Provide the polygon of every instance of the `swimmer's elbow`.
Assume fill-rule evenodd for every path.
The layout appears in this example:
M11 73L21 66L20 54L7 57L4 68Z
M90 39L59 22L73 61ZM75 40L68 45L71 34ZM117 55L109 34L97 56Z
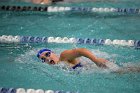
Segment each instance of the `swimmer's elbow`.
M76 50L78 51L77 52L80 54L84 54L88 51L90 51L85 48L80 48Z

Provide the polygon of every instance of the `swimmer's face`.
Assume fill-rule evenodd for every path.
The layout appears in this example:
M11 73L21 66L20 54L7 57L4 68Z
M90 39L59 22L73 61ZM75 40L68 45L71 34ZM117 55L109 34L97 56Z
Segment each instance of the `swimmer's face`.
M48 51L46 51L42 53L39 58L41 59L43 63L46 62L44 63L52 64L56 64L59 60L57 56L52 52Z

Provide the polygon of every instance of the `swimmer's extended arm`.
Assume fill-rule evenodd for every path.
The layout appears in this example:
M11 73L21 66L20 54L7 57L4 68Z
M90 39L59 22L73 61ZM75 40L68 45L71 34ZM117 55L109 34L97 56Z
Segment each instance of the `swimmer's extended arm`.
M76 50L80 56L83 56L88 58L94 62L97 66L102 67L106 67L104 68L108 67L104 64L107 62L108 62L108 61L102 58L99 58L95 56L92 52L84 48L80 48L76 49Z

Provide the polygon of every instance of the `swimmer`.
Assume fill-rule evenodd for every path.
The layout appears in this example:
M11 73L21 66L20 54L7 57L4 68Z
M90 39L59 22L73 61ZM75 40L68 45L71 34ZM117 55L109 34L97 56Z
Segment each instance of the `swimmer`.
M53 4L59 2L63 2L63 0L31 0L32 3L39 4Z
M72 3L85 2L95 2L99 0L22 0L22 1L35 3L36 4L49 4L62 3Z
M88 58L93 62L99 67L103 68L107 68L106 63L110 62L109 61L103 58L96 57L90 50L83 48L78 48L76 49L66 50L61 53L60 56L60 57L55 54L54 52L49 49L42 49L37 53L37 57L42 60L43 63L47 63L51 65L58 64L61 62L65 62L67 64L72 68L75 69L79 67L82 67L82 65L79 59L79 58L83 56L84 57Z
M31 0L32 3L39 4L51 4L53 2L50 0Z

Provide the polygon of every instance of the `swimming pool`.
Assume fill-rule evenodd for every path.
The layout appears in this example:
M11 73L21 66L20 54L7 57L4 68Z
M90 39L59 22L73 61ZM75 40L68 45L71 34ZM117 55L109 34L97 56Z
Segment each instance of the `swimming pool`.
M42 64L36 57L36 52L40 49L46 47L51 49L58 54L66 49L70 49L78 47L82 47L87 48L97 55L97 56L102 57L114 62L121 67L135 66L140 67L140 50L133 47L129 47L114 45L109 45L101 46L89 44L78 44L46 43L37 43L15 44L6 44L0 43L0 54L0 87L10 87L19 88L21 87L26 89L30 88L39 89L39 88L47 90L49 89L54 90L59 90L70 91L82 93L118 93L140 93L140 74L137 72L112 73L110 71L97 68L91 61L83 57L82 60L88 62L87 67L88 65L89 69L82 68L75 71L70 71L67 69L63 69L63 64L56 66L50 66L46 64ZM122 40L140 40L140 31L139 33L140 25L140 18L139 14L112 13L95 13L75 12L59 13L25 12L18 12L0 11L0 35L11 35L15 36L17 35L21 36L56 37L92 38L101 39L109 39L113 40L117 39ZM106 7L135 8L139 8L140 1L136 0L135 2L125 0L121 1L118 0L114 2L104 2L84 3L68 4L62 5L72 7L72 6L81 7ZM10 5L28 5L35 6L35 5L24 3L19 4L13 1ZM7 3L2 3L2 5L7 5ZM62 6L61 4L57 6Z

